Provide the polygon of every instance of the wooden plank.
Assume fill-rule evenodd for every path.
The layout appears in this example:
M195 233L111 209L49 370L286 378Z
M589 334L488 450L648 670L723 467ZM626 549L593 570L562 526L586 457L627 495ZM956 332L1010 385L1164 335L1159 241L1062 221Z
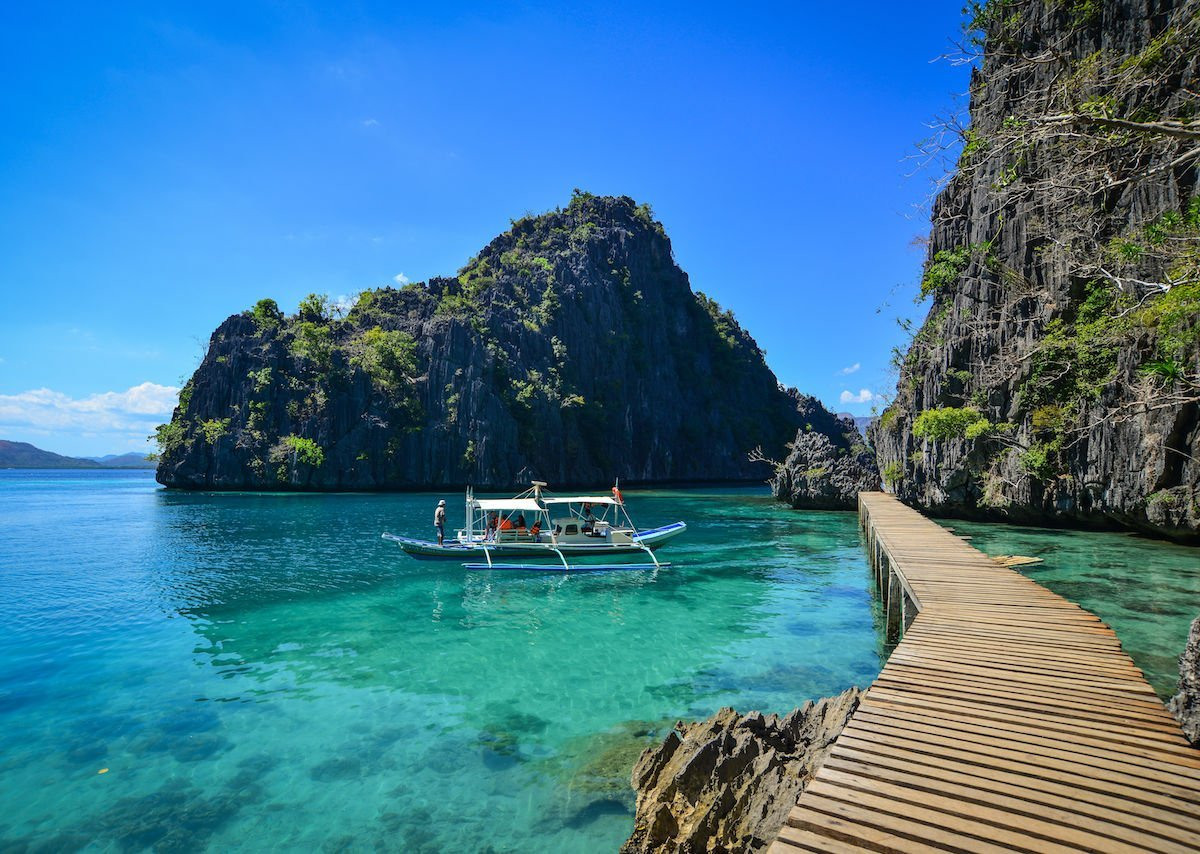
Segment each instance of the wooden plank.
M1111 630L1098 617L979 552L952 533L883 493L862 493L858 510L878 585L899 584L918 612L792 813L772 851L828 852L837 850L908 851L1158 851L1176 854L1200 849L1200 759Z
M923 854L931 849L929 844L922 840L916 840L856 822L846 815L833 815L798 804L787 817L785 827L825 837L835 842L844 844L849 851L859 847L884 854Z
M1059 652L1046 648L1034 650L1013 643L989 648L967 644L958 644L921 639L919 646L906 647L906 651L917 648L922 655L934 657L948 656L963 662L986 666L990 665L1031 669L1053 673L1094 674L1108 678L1144 682L1144 674L1131 663L1125 662L1114 656L1100 657L1095 655Z
M919 747L935 755L948 754L982 766L1003 769L1016 769L1024 773L1056 780L1069 779L1076 785L1096 786L1102 785L1124 797L1154 805L1189 816L1200 830L1200 815L1195 806L1195 792L1186 788L1158 785L1141 777L1114 772L1101 773L1101 769L1067 758L946 737L941 733L912 728L884 725L862 720L855 714L843 734L871 741L902 743L915 749ZM1186 797L1177 797L1179 791Z
M987 678L1001 678L1024 683L1051 686L1076 687L1095 692L1113 691L1138 695L1158 697L1145 682L1136 678L1120 678L1064 671L1055 672L1051 669L1036 669L1007 664L1001 661L983 662L968 660L930 648L913 646L896 649L889 660L916 666L930 666L944 672L959 673Z
M873 797L884 797L897 802L902 810L905 802L915 807L928 807L967 821L970 825L989 824L1001 830L1017 824L1021 833L1042 840L1041 851L1074 851L1094 844L1097 833L1107 838L1105 849L1112 854L1119 852L1142 852L1150 849L1120 839L1112 834L1108 823L1092 821L1090 831L1080 826L1088 821L1078 815L1057 812L1043 803L1032 804L1018 799L1007 799L997 806L995 797L971 798L967 796L973 790L963 787L946 792L946 787L915 785L912 776L900 783L836 764L825 770L817 784L819 792L825 784L832 784Z
M1163 719L1153 706L1161 707L1161 703L1153 693L1106 692L1103 687L1078 684L1064 684L1060 686L1043 680L1029 680L998 672L985 674L976 670L935 667L930 662L910 661L889 661L887 669L891 677L905 679L909 678L931 680L964 687L977 686L985 690L993 685L997 691L1034 699L1044 699L1048 697L1068 697L1075 702L1092 703L1100 708L1108 706L1121 710L1128 715L1140 715L1154 719Z
M870 791L869 788L848 788L822 779L811 782L806 792L829 803L839 802L858 810L868 810L874 813L876 826L904 833L916 823L923 825L918 832L930 839L934 830L944 833L946 840L966 850L991 850L998 844L1008 851L1027 851L1039 854L1074 854L1079 850L1029 832L1025 827L1007 827L990 823L981 814L988 814L981 808L976 815L965 815L958 811L947 811L948 806L961 810L961 804L955 805L953 800L928 796L917 802Z
M1103 766L1118 765L1131 773L1133 768L1161 771L1166 763L1170 765L1170 773L1195 781L1195 788L1200 799L1200 761L1193 757L1186 760L1132 746L1097 740L1090 737L1081 730L1067 736L1011 721L992 721L964 716L932 714L899 706L873 703L860 708L859 713L881 723L902 722L907 725L940 728L946 733L968 740L1026 746L1031 749L1062 754L1076 754L1089 759L1074 760L1090 764L1101 762Z
M1020 628L1041 629L1092 635L1099 637L1115 638L1116 633L1093 617L1088 619L1069 610L1062 609L1055 613L1047 613L1047 609L1040 610L1015 606L1007 606L984 603L958 602L944 605L939 603L929 606L940 611L953 610L956 617L969 619L978 623L993 623Z
M943 606L938 606L938 610L927 609L921 613L919 631L940 631L958 637L1009 638L1026 640L1031 643L1061 643L1068 646L1108 654L1120 654L1122 649L1119 641L1114 634L1099 631L1089 626L1077 627L1058 625L1045 620L1023 625L1016 615L1005 618L994 619L980 615L960 618L949 618L943 613L939 613Z
M1005 609L1008 613L997 613L995 609L984 611L977 608L970 614L960 613L949 619L947 610L958 606L965 612L968 606L962 603L956 606L940 604L928 605L920 614L924 618L928 613L929 619L923 619L922 624L939 622L946 625L967 625L993 631L1019 632L1031 635L1041 634L1078 643L1089 643L1096 646L1105 645L1115 650L1120 647L1119 641L1111 630L1082 622L1058 622L1027 613L1019 609Z
M878 763L892 758L903 763L905 767L922 770L925 765L931 774L956 773L976 780L988 787L1008 785L1037 792L1039 797L1059 796L1099 810L1110 820L1124 823L1137 829L1151 828L1155 834L1200 848L1200 824L1192 813L1124 797L1119 790L1114 791L1092 777L1080 777L1050 771L1042 774L1031 773L1019 763L1009 763L1003 767L995 763L979 764L979 757L957 753L944 747L908 742L898 739L890 741L862 740L851 735L838 740L830 754Z
M874 686L886 689L898 688L918 703L926 698L945 698L956 702L995 707L1004 711L1014 709L1034 715L1059 717L1064 719L1107 723L1111 726L1128 728L1133 735L1141 737L1148 733L1177 739L1183 739L1172 720L1156 716L1153 709L1144 710L1119 708L1107 709L1102 705L1085 703L1078 696L1075 703L1063 704L1059 698L1048 695L1036 696L996 691L989 692L987 686L967 685L950 680L923 679L918 683L914 677L906 676L898 679L895 674L888 674L877 681Z
M1050 650L1031 650L1014 641L1001 646L986 647L965 643L919 638L904 646L904 652L932 658L943 658L977 666L989 666L1046 671L1074 676L1093 674L1104 679L1131 680L1145 685L1144 676L1131 662L1112 654L1061 652Z
M897 692L877 684L870 689L868 698L871 703L891 704L918 709L935 710L948 715L959 715L999 722L1011 720L1019 724L1061 733L1066 737L1072 737L1074 733L1082 732L1091 738L1120 745L1143 746L1147 750L1182 759L1189 763L1200 760L1196 750L1177 734L1165 729L1161 731L1149 730L1132 731L1128 726L1114 724L1107 716L1093 719L1068 716L1066 708L1059 714L1052 708L1034 714L1020 707L1004 707L978 702L965 702L954 696L917 694L911 691Z
M1020 777L1013 783L989 779L959 770L963 767L946 764L934 766L915 761L909 755L902 759L843 748L831 753L826 762L830 771L845 771L878 778L921 791L928 790L1009 810L1020 821L1029 816L1080 829L1154 851L1191 852L1200 844L1200 834L1182 843L1166 835L1158 835L1155 825L1147 826L1145 814L1132 814L1080 798L1074 790L1068 789L1062 794L1027 785Z
M1089 642L1086 637L1068 636L1062 633L1051 634L1030 629L1023 630L1002 628L997 626L979 627L966 623L957 623L952 626L940 625L932 620L922 619L919 624L915 624L906 632L904 640L916 643L930 643L953 644L969 647L997 648L996 640L1003 638L1005 647L1011 643L1033 651L1054 651L1068 656L1098 658L1111 657L1133 666L1132 660L1124 654L1120 645L1115 639Z
M970 723L890 712L884 715L875 710L860 708L853 717L853 726L860 727L872 726L876 730L929 734L954 745L975 745L985 751L999 751L1039 760L1084 766L1094 774L1123 775L1145 786L1175 792L1177 797L1193 801L1200 806L1200 785L1195 780L1195 769L1173 763L1157 762L1125 753L1107 752L1069 740L1053 739L996 728L974 726Z
M1098 641L1079 635L1069 635L1063 632L1051 632L1010 629L1004 626L981 626L973 622L961 621L939 621L932 615L922 614L919 623L915 621L906 633L905 640L954 640L965 643L995 646L999 643L1019 642L1031 648L1046 648L1075 653L1109 655L1122 654L1121 646L1115 639Z
M999 843L943 826L942 821L945 817L931 810L914 811L914 815L899 815L876 804L861 805L845 800L827 797L821 792L813 791L811 783L803 796L805 811L794 818L789 815L788 824L805 829L817 829L824 826L825 832L835 831L840 825L830 823L829 819L837 820L842 828L849 824L856 830L852 838L884 844L886 850L913 852L928 851L931 846L972 854L998 854L1002 852L1023 851L1029 854L1041 854L1030 839L1023 845L1017 844L1020 834L1010 833L1005 843Z
M786 824L781 829L776 840L767 850L769 854L794 854L798 851L809 852L816 854L840 854L847 851L873 851L877 849L862 847L844 839L837 839L807 830L802 830Z

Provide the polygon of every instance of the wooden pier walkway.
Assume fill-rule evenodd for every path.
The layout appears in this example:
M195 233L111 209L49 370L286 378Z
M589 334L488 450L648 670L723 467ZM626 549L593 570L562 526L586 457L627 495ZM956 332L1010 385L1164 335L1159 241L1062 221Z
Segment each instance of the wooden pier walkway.
M861 851L1192 852L1200 850L1200 752L1185 742L1179 727L1122 648L1113 631L1092 614L982 554L961 539L887 494L860 494L860 516L891 626L904 635L771 847L773 853Z

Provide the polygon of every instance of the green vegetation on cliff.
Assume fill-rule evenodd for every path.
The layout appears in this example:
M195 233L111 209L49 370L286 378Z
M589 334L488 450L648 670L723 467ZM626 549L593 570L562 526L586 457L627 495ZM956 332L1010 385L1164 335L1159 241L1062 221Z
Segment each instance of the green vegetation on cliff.
M507 488L537 477L559 484L606 484L614 477L639 480L762 479L770 472L746 459L756 446L780 456L799 425L795 395L780 388L753 340L730 313L690 289L686 275L674 263L670 243L648 205L576 191L565 209L517 219L452 277L362 292L346 312L319 293L305 298L295 316L286 316L267 298L221 325L169 424L160 428L160 480L168 485L210 488L388 488L472 484Z
M1097 524L1123 523L1183 538L1200 534L1200 293L1200 201L1196 173L1200 158L1200 102L1195 57L1200 54L1200 0L1176 0L1160 5L1150 19L1133 12L1120 0L1050 3L1039 0L993 0L968 5L965 58L980 63L971 85L970 115L946 123L945 133L959 132L957 167L937 198L921 294L933 304L907 352L898 354L897 396L873 430L882 467L906 474L894 487L906 500L944 513Z

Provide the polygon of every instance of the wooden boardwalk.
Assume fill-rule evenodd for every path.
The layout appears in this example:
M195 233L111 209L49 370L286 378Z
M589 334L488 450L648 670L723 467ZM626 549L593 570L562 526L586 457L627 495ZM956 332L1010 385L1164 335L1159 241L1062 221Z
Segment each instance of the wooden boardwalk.
M1194 852L1200 850L1200 753L1186 742L1178 726L1119 643L1113 631L1092 614L996 562L888 494L862 493L859 512L890 621L904 636L770 848L775 853L854 851Z

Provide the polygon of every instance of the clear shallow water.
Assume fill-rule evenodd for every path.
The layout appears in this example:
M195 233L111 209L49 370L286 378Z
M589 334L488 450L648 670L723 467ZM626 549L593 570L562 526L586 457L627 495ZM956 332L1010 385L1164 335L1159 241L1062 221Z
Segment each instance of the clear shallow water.
M614 851L632 828L628 776L638 753L678 718L706 717L722 705L784 712L806 700L871 682L880 667L881 640L854 514L798 514L774 504L762 489L637 493L626 495L644 527L684 518L691 529L661 554L676 565L657 572L563 574L467 573L454 564L411 561L378 536L384 530L427 535L435 495L199 495L167 493L144 472L0 472L0 837L1 847L92 850L199 849ZM752 550L734 545L749 533L767 544ZM448 495L451 525L459 523L457 497Z
M1176 692L1179 657L1185 645L1191 621L1200 615L1200 549L1154 540L1128 533L1072 531L943 520L944 525L972 538L970 544L990 555L1013 554L1044 558L1044 563L1017 568L1023 574L1103 618L1116 632L1124 647L1159 695L1166 700Z

